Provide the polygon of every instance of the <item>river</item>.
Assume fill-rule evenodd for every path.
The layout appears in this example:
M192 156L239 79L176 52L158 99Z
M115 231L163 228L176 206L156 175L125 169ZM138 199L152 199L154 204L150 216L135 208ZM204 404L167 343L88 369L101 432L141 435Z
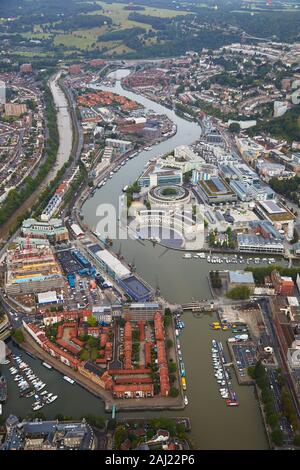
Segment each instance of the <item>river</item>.
M0 228L0 238L6 238L12 224L14 224L17 217L23 214L26 210L30 208L37 199L42 190L53 180L59 170L68 160L71 154L73 138L73 134L71 118L68 109L68 102L62 90L58 85L58 81L60 74L58 73L50 78L48 84L52 94L55 105L57 108L57 122L59 133L59 147L57 157L55 164L51 169L44 180L39 186L31 195Z
M71 154L72 148L73 136L72 123L71 118L68 107L68 101L64 93L58 84L60 73L52 77L49 81L49 85L57 111L57 120L59 135L59 147L55 166L51 170L47 176L45 183L49 183L55 176L57 172L68 160Z
M215 315L204 315L200 318L195 318L189 311L184 314L185 328L181 338L182 349L187 375L187 392L189 403L185 410L178 412L169 411L159 412L159 416L189 416L192 424L191 436L197 449L266 449L268 446L262 421L253 387L238 386L233 373L233 388L237 393L240 404L240 408L228 408L220 397L217 384L213 374L211 354L211 342L213 338L223 341L224 345L229 333L210 330L209 325L215 319ZM189 301L193 297L197 299L206 299L210 297L207 276L210 266L205 260L186 260L182 258L182 253L166 249L158 245L153 247L152 243L133 240L114 241L113 249L117 251L121 250L126 260L134 263L139 274L155 287L159 285L162 295L173 303ZM119 196L123 187L136 179L149 159L172 150L176 146L191 143L199 137L201 131L198 125L179 118L174 112L148 100L123 89L118 80L115 87L103 88L126 96L157 112L166 114L177 126L177 134L168 140L158 145L147 152L143 152L123 166L103 188L96 191L95 196L87 201L82 209L85 222L93 228L97 225L96 208L101 203L117 204ZM57 413L79 417L87 413L98 415L105 413L102 402L78 386L74 386L64 383L59 372L46 370L39 362L26 357L40 377L46 380L48 391L59 393L59 399L45 409L44 413L53 417ZM16 398L16 385L10 380L9 388L10 398L8 404L3 408L6 416L10 411L22 415L28 412L29 400ZM142 412L143 417L156 417L158 412ZM116 415L133 417L141 414L129 412ZM116 73L118 79L125 75L126 71Z

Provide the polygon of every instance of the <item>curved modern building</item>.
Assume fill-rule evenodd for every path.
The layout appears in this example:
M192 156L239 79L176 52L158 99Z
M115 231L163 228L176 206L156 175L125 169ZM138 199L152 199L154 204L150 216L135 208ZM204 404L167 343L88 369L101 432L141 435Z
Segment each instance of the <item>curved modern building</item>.
M160 207L166 206L170 207L175 206L187 204L191 201L191 195L188 189L178 185L169 185L167 186L156 186L151 188L148 193L148 199L151 205L162 206Z

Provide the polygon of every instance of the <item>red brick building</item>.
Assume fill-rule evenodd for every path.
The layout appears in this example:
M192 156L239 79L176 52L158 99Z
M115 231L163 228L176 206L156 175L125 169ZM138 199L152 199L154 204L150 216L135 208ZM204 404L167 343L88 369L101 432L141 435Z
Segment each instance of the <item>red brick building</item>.
M293 295L294 287L294 283L291 277L281 276L278 271L274 270L273 270L271 274L271 277L272 283L277 294L282 295L289 296Z

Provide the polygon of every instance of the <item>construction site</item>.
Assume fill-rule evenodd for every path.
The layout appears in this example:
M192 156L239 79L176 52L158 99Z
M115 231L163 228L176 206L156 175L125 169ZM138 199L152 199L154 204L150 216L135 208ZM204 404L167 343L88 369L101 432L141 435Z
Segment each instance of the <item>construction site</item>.
M7 252L6 260L7 268L5 279L5 292L9 295L15 296L25 294L43 292L52 289L58 289L64 287L64 277L60 267L55 257L53 249L45 244L32 244L28 241L24 247L20 246Z

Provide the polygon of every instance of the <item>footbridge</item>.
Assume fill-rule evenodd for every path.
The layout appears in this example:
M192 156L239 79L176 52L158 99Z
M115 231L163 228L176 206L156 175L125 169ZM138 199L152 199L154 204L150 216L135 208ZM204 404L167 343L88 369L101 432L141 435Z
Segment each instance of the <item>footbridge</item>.
M192 310L190 311L194 312L213 311L218 309L219 305L218 302L211 300L202 300L196 301L198 300L193 300L193 301L181 305L181 308L183 311L188 310Z

